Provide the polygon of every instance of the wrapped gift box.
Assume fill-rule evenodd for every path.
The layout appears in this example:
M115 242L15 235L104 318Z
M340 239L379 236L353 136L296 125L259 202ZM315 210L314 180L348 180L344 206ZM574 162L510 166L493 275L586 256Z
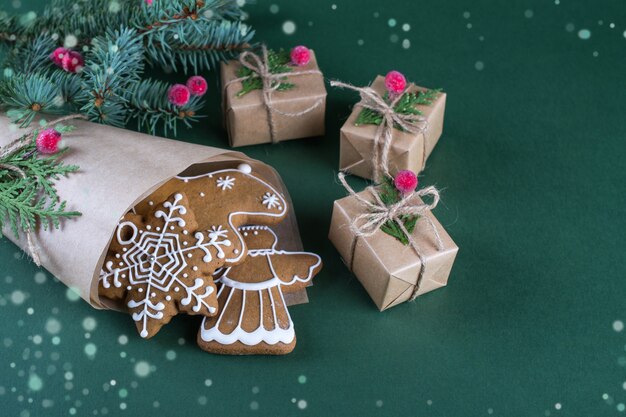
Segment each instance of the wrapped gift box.
M417 173L421 171L424 163L434 148L442 133L446 98L446 94L441 91L431 105L418 105L417 108L422 112L428 123L427 129L423 133L414 134L402 131L394 128L389 158L389 170L393 174L399 170L407 169ZM368 179L374 179L374 140L378 126L373 124L355 125L358 115L364 109L357 105L350 116L341 129L340 138L340 170ZM384 76L378 76L370 87L383 96L386 90ZM428 89L410 84L406 92L426 91Z
M298 72L314 70L319 70L314 52L311 50L311 58L308 64L304 66L294 67L292 72L285 73L286 81L295 84L294 88L283 91L273 91L272 96L272 104L278 111L274 112L273 116L276 129L275 141L280 141L310 137L323 136L325 132L326 91L322 74L311 74L297 75ZM236 95L242 88L242 82L227 83L238 78L237 73L242 64L237 60L233 60L226 63L221 63L221 77L222 85L226 86L223 93L223 103L225 123L231 146L235 147L272 142L267 108L264 103L262 90L254 90L240 97ZM319 101L322 102L310 111L298 116L288 116L280 113L298 113L314 105Z
M446 285L458 250L457 246L430 211L426 214L433 222L439 233L443 242L443 250L438 250L432 229L424 218L418 221L412 235L416 242L425 261L425 269L421 281L417 283L420 273L421 263L419 258L412 247L403 245L400 241L380 230L368 237L357 237L350 228L351 220L362 213L363 207L352 195L334 202L329 238L337 249L346 264L365 288L380 312L410 299L417 285L419 285L418 296ZM363 195L367 190L358 194Z

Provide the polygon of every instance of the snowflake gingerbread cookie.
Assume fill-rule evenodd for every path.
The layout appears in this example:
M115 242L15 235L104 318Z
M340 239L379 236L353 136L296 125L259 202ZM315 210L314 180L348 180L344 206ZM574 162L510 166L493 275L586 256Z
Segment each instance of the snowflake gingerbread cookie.
M218 287L219 314L214 317L205 317L198 335L198 344L204 350L212 353L240 355L247 354L287 354L294 349L296 342L294 326L288 311L283 294L303 289L320 270L323 263L318 255L306 252L291 252L277 249L277 235L267 226L247 226L239 229L243 235L249 250L248 256L244 263L215 272Z
M124 300L142 338L150 338L179 311L190 314L215 315L217 310L216 288L211 275L221 263L212 261L224 255L224 249L232 245L224 230L201 231L185 194L181 192L173 194L144 217L128 213L120 222L111 243L99 281L99 294L110 299Z

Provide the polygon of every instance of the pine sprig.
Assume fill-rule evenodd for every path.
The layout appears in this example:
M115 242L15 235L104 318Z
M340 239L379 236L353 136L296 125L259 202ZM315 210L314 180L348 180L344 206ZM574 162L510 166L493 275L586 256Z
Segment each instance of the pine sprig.
M424 114L415 106L422 105L430 106L441 92L441 89L433 89L418 92L416 93L411 92L403 94L394 107L394 111L399 114L408 115L420 115ZM366 125L367 124L380 125L383 120L383 116L378 112L368 108L364 108L359 114L355 123L356 126ZM385 101L389 102L389 96L387 92L384 97Z
M268 52L268 63L269 71L273 74L278 74L292 72L293 68L287 64L291 61L291 60L288 52L282 49L276 51L269 49ZM242 66L237 70L237 77L251 77L242 81L242 88L236 95L237 97L241 97L254 90L259 90L263 88L263 83L261 78L249 68ZM284 91L289 90L295 87L295 84L285 81L286 77L273 81L274 86L278 83L277 91Z
M393 181L390 177L386 177L380 185L378 191L381 201L387 206L397 203L402 197L400 193L394 186ZM408 238L402 230L396 220L389 220L379 228L384 232L400 241L404 245L408 245L409 241ZM410 233L412 233L419 218L419 216L414 216L402 215L399 220L403 223L406 230Z
M9 165L17 168L23 172L23 176L12 170L0 169L0 234L5 221L8 221L9 226L15 236L19 236L19 231L28 232L36 229L39 224L46 230L50 227L59 228L61 218L80 216L78 211L66 211L66 201L59 201L54 182L62 177L78 170L77 166L64 164L60 159L63 152L44 157L38 157L35 141L36 130L30 144L18 152L0 158L0 164ZM71 127L56 126L60 132L69 132Z

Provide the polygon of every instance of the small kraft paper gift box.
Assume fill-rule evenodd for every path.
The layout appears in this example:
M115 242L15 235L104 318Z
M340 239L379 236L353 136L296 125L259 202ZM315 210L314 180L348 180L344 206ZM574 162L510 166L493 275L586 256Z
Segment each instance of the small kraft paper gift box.
M363 201L375 201L372 195L373 188L369 187L365 190L348 196L334 202L329 238L340 254L345 264L354 274L366 290L380 311L384 310L446 285L457 253L458 247L430 211L431 205L424 204L419 196L414 197L414 203L421 207L423 212L414 224L414 228L409 234L415 246L404 244L378 227L367 237L354 230L355 219L366 216L367 208Z
M263 45L259 54L249 51L242 53L238 59L221 64L221 78L223 89L223 105L224 121L231 147L236 147L310 137L323 136L325 132L325 123L326 91L322 74L319 70L314 51L301 46L293 48L291 52L281 50L277 51L269 50Z
M355 107L340 131L340 170L368 179L376 179L379 167L388 167L387 171L393 173L403 169L419 172L424 169L426 161L442 134L446 99L446 94L438 90L431 90L411 84L401 83L397 93L393 93L394 85L389 83L389 73L386 77L378 76L368 88L357 88L339 83L330 84L353 89L361 93L361 100ZM383 117L384 110L390 108L394 112L387 118Z

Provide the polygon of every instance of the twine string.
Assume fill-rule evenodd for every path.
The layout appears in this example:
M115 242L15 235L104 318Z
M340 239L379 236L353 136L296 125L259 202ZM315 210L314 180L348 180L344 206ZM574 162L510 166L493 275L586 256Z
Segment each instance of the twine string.
M0 148L0 159L10 156L21 151L30 145L32 139L32 135L41 128L39 127L28 130L20 136L12 141L8 144ZM41 266L41 259L35 243L34 235L32 230L29 226L25 231L27 240L28 251L35 264L39 267ZM15 165L6 163L0 163L0 169L3 169L15 172L24 179L26 179L27 175L22 169ZM86 119L85 115L73 114L52 120L48 125L52 125L73 119ZM30 157L30 153L24 157L26 157Z
M443 250L444 246L441 236L431 217L424 215L438 205L440 198L438 190L431 186L406 194L397 202L388 206L384 204L379 194L373 186L365 188L373 198L373 201L355 192L346 181L344 173L339 173L338 177L341 184L352 197L365 209L363 213L355 217L350 224L350 229L357 238L371 236L385 224L389 221L395 221L408 240L409 244L420 260L420 269L417 281L410 298L411 301L415 299L419 291L421 282L425 272L425 259L416 241L406 228L402 220L402 216L419 216L417 220L425 220L429 226L435 239L437 252ZM432 203L420 202L418 198L428 197L432 199Z
M312 111L324 103L325 98L321 97L310 106L300 111L294 112L286 112L276 108L272 99L272 94L279 89L281 80L294 76L322 74L319 70L312 70L296 71L280 73L272 73L269 64L268 51L266 45L261 45L261 56L251 51L246 51L240 54L239 59L240 64L253 72L250 75L233 79L223 85L223 96L225 97L227 87L234 83L242 82L255 77L259 77L262 82L262 96L263 104L266 110L271 138L272 143L277 143L275 118L274 115L277 114L287 117L299 117Z
M389 170L389 156L393 139L393 130L394 126L398 126L404 131L414 134L423 133L428 129L428 122L425 117L418 115L396 113L395 108L403 94L394 95L389 103L380 94L370 87L357 87L353 85L337 81L331 81L330 86L350 89L356 91L360 94L361 100L357 105L363 108L371 110L382 115L382 120L376 130L374 137L373 161L374 169L374 180L378 183L383 175L390 175ZM426 143L424 139L422 156L421 169L423 169L425 164L426 150ZM382 141L382 150L380 149Z

